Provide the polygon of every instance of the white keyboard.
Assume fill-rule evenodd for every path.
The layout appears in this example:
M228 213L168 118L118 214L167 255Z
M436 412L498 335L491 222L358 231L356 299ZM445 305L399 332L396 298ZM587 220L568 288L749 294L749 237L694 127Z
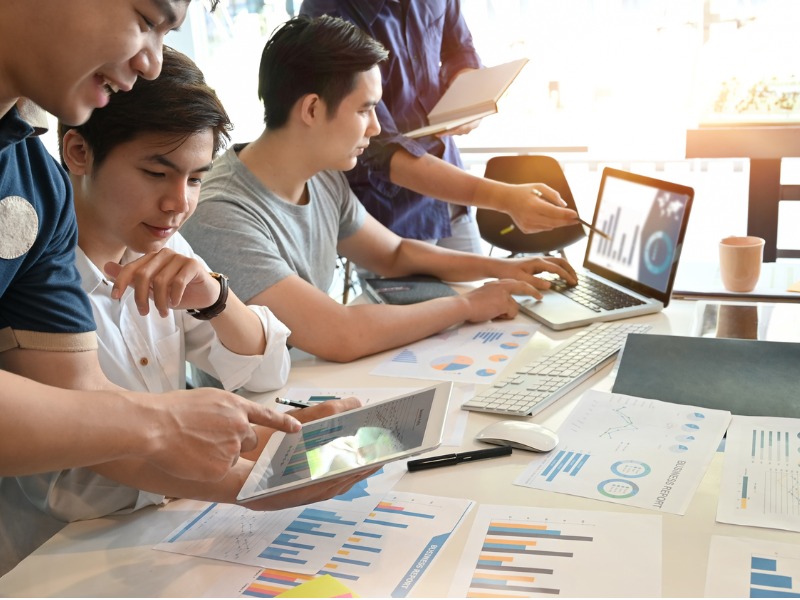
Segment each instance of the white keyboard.
M461 406L466 410L523 416L535 414L561 397L611 361L624 344L628 333L642 333L650 329L649 325L601 322L593 324L576 334L549 354L543 355L495 383Z

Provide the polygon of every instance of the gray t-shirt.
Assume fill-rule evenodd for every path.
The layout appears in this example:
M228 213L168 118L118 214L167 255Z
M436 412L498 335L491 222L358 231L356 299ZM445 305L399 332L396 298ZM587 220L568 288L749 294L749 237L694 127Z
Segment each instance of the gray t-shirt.
M236 294L245 302L294 273L326 293L332 282L336 264L338 241L356 233L364 223L366 211L352 192L344 175L337 171L322 171L308 181L309 202L305 205L295 205L281 199L264 186L239 159L237 154L245 145L236 145L217 160L202 184L201 200L195 213L180 230L198 254L204 257L211 268L227 275Z

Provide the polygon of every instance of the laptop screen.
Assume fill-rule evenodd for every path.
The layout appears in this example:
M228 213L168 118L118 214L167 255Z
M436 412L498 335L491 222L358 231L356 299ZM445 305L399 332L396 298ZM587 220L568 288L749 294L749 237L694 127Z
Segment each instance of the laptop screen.
M609 235L610 240L591 232L584 265L589 270L640 293L668 302L679 258L693 197L692 188L606 167L604 170L594 214L593 226Z

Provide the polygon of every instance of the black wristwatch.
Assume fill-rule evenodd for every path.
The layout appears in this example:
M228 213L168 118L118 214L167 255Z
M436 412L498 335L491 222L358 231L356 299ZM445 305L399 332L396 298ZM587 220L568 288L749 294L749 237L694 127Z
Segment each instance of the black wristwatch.
M187 309L187 313L199 320L209 320L221 314L225 308L229 289L228 278L223 274L212 272L209 274L218 281L220 285L220 293L218 298L215 303L204 309Z

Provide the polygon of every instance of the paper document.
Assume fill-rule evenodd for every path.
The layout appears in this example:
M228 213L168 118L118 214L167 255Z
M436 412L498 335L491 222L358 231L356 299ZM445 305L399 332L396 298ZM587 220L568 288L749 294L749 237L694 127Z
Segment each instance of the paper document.
M408 137L415 138L442 132L498 112L497 103L528 61L527 57L517 60L487 68L465 71L455 78L428 115L428 126L416 129L405 134Z
M209 595L228 597L239 595L243 597L274 597L319 575L329 575L341 581L355 594L361 597L407 597L426 573L474 504L471 500L422 495L406 492L393 492L386 495L336 551L327 554L323 565L316 575L307 575L288 570L266 569L255 574L247 581L238 583L229 578L214 586Z
M800 419L734 416L728 430L717 514L717 521L735 524L800 531L800 441Z
M514 506L480 505L448 596L461 598L476 597L518 598L529 597L629 597L644 598L661 596L662 565L662 525L660 515L634 515L604 512Z
M795 544L788 544L770 541L729 537L716 535L711 538L704 597L740 598L800 598L800 548Z
M514 484L555 492L559 492L669 513L684 514L732 418L729 412L668 403L636 397L590 390L585 393L558 432L560 442L554 450L534 460L516 480Z
M294 570L301 573L314 574L322 568L327 560L352 534L356 526L373 510L375 505L397 482L406 472L405 463L389 463L377 473L358 483L346 493L329 500L309 505L274 511L253 511L242 506L214 503L169 534L155 549L171 552L234 562L248 565Z
M420 341L394 352L387 361L379 365L369 374L395 377L404 377L477 384L491 383L506 366L517 351L526 345L539 326L534 324L490 322L463 326L448 330Z

